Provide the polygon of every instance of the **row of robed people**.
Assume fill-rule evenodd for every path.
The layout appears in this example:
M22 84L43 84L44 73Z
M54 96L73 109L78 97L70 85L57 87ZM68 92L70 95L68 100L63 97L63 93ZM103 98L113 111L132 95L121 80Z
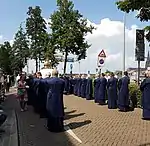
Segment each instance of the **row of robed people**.
M63 94L65 84L64 80L58 77L58 72L55 68L52 73L52 74L51 78L48 77L43 79L42 76L38 76L38 75L35 77L31 76L27 79L27 83L29 87L27 90L28 96L28 104L33 106L35 112L39 114L40 116L40 118L46 118L47 120L47 127L49 131L54 132L62 132L64 129L63 121L64 119L64 113Z

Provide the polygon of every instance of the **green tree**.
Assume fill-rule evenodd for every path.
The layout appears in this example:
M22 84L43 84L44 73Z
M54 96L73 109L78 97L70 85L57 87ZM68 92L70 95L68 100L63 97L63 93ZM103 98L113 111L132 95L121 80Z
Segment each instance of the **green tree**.
M30 54L29 50L28 41L26 35L26 34L23 29L21 25L20 25L19 29L15 35L14 42L12 47L13 49L14 61L12 63L14 64L12 65L14 70L22 72L22 70L25 66L27 62L28 58L29 60Z
M111 71L107 69L105 73L108 74L106 73L111 73Z
M66 0L57 0L57 11L54 11L50 18L51 20L50 27L52 31L52 40L54 41L53 45L55 49L60 51L61 52L65 55L64 66L64 75L66 71L67 57L70 53L78 56L78 60L84 59L86 56L86 51L90 46L85 40L85 35L90 32L91 34L94 27L90 26L87 26L87 20L83 18L83 17L79 12L78 10L74 10L74 5L72 1Z
M9 42L7 41L5 42L3 43L5 44L1 44L0 47L0 55L1 53L0 58L0 68L2 68L2 69L5 73L12 74L13 74L12 65L12 61L13 61L11 57L12 55L12 48Z
M27 34L29 38L31 41L31 49L30 47L31 53L31 58L34 59L35 59L36 63L36 71L38 71L38 58L39 60L39 70L40 68L40 61L44 58L43 56L45 40L45 34L47 33L46 30L46 23L44 19L41 14L42 12L41 8L38 6L34 7L36 8L30 7L28 9L28 13L27 11L28 17L26 20L26 28Z
M51 64L53 68L54 67L58 64L58 61L55 56L56 52L54 51L56 51L52 44L53 44L52 38L50 34L46 33L44 37L44 44L43 49L44 47L44 52L42 52L43 54L42 55L44 60L48 60L47 59L51 60Z
M121 1L121 0L116 3L118 8L122 11L123 11L127 13L131 12L132 11L137 11L139 12L136 17L139 19L141 20L139 21L149 21L150 19L150 0L125 0ZM147 32L146 37L149 42L150 42L150 26L146 26L148 27L145 27L145 29Z

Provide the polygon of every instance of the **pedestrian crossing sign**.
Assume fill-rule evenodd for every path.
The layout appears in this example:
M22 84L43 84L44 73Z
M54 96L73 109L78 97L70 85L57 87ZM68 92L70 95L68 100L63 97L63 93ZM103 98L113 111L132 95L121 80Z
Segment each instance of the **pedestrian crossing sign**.
M98 57L106 58L106 54L104 50L103 50L99 53Z

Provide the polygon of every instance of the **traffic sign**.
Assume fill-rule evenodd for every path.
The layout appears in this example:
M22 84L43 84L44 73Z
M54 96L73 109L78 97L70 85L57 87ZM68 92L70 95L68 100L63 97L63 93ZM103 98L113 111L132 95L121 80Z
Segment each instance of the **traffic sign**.
M104 66L105 61L106 57L106 54L104 50L100 50L102 51L98 54L98 59L97 63L98 67L100 67Z
M104 64L104 59L100 59L99 62L100 64Z
M103 50L99 53L98 57L101 57L106 58L106 54L104 50Z

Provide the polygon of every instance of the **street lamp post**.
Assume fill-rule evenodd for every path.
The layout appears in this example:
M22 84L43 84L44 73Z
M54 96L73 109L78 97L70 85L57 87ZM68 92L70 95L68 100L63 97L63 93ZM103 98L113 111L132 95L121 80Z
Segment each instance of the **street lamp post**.
M123 73L125 71L126 59L125 60L126 52L126 31L125 33L126 25L126 13L125 11L123 19L124 25L124 26L123 30L124 28L123 33ZM122 75L123 75L123 74L122 73Z

